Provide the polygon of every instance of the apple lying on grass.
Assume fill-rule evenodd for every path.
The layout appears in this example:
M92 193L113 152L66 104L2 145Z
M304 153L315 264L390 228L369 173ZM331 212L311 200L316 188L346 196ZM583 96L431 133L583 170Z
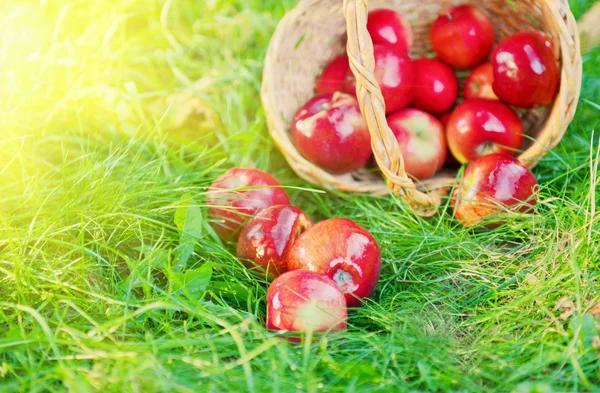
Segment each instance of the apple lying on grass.
M351 95L339 92L334 92L316 96L307 102L296 114L292 122L292 133L296 146L302 155L320 167L332 173L338 174L350 172L360 168L366 164L372 154L369 130L360 110L357 100Z
M405 19L397 12L391 9L377 9L370 12L368 15L367 29L372 40L373 44L382 44L392 46L399 50L408 53L412 47L413 41L413 35L411 27Z
M287 271L286 257L295 240L313 224L307 215L296 207L288 205L275 205L262 210L245 225L238 239L237 250L237 257L244 262L249 268L260 268L273 276L277 276Z
M495 38L495 33L492 23L482 11L470 5L464 4L442 11L432 26L430 37L433 48L439 58L448 64L462 70L471 68L483 62L491 53Z
M546 35L537 31L526 31L510 36L499 43L492 55L492 60L494 77L493 88L498 97L509 104L523 108L531 108L551 104L556 95L560 82L559 70L554 54L552 43Z
M381 256L379 247L374 237L365 229L353 221L343 218L333 218L318 223L300 236L294 243L289 252L287 260L288 270L307 270L326 275L332 279L344 293L349 307L361 305L360 299L369 297L374 293L379 277L381 265Z
M346 330L347 312L346 299L334 281L327 276L310 271L302 270L294 270L281 275L272 282L267 292L267 329L296 332L305 332L309 331L320 332Z
M223 241L235 241L245 223L261 209L274 205L289 205L290 201L285 191L277 180L267 173L256 169L246 168L232 168L217 178L209 188L207 192L208 215L213 228Z
M536 202L535 195L538 183L533 173L515 158L504 154L490 154L477 159L468 165L459 184L454 190L451 201L455 218L466 226L475 225L503 210L509 209L524 212L531 211Z
M488 154L495 153L503 153L515 156L523 141L523 124L515 112L505 104L497 100L471 99L463 102L454 110L448 122L447 129L447 137L449 148L456 159L461 163L466 163Z
M437 171L441 169L446 160L447 148L443 125L440 121L431 115L418 109L408 108L391 115L387 118L390 128L396 137L399 144L407 173L418 179L425 179L434 175Z

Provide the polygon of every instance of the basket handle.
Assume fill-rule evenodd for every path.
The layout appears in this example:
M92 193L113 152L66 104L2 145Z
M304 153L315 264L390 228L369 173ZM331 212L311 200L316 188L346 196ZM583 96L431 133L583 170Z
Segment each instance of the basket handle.
M367 21L368 11L367 0L344 0L344 10L347 26L347 53L352 71L356 79L356 92L360 108L370 130L372 148L376 161L386 178L387 184L394 194L401 196L418 215L429 216L435 214L440 203L440 198L433 194L429 194L418 191L414 182L406 173L403 158L397 141L387 122L386 117L385 105L381 90L376 80L374 72L374 54L372 41L367 29Z

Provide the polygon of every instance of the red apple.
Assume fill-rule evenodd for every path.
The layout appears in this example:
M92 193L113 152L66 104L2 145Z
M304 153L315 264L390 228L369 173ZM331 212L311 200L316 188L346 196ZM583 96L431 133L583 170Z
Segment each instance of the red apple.
M383 97L386 105L386 113L392 113L408 106L413 99L414 95L415 69L412 61L405 52L399 50L389 46L381 45L374 45L375 72L375 77L381 88Z
M447 137L447 126L450 118L453 112L447 112L438 118L444 128L444 135L446 139L446 144L447 148L446 159L444 166L450 168L457 168L461 166L461 165L452 154L448 146Z
M333 93L337 91L346 92L352 95L355 95L355 88L351 89L355 85L355 81L349 65L349 61L347 55L340 55L329 62L325 67L322 73L316 83L316 92L318 95L326 93Z
M374 44L381 44L393 46L399 50L408 53L412 47L413 41L413 35L411 27L401 15L395 11L390 9L376 9L369 13L368 18L367 29Z
M453 70L448 66L437 59L423 58L414 61L414 67L416 72L414 98L412 106L435 115L438 115L447 111L451 108L457 99L458 91L458 80Z
M381 256L379 247L375 239L368 231L358 224L350 220L342 218L333 218L318 223L300 236L292 246L287 257L288 270L302 269L324 274L333 279L345 294L348 306L356 306L360 304L359 299L369 297L374 293L379 276L381 265Z
M314 272L302 270L295 270L283 274L274 280L267 291L267 329L299 332L322 332L346 329L347 313L346 301L344 295L339 289L334 281L328 277Z
M425 179L434 175L445 163L447 151L446 140L442 123L437 119L431 115L423 111L417 109L409 108L388 116L387 121L392 131L397 138L404 161L406 172L418 179Z
M468 165L459 184L455 189L451 200L454 211L454 216L466 226L471 226L479 223L485 218L507 208L522 212L530 211L536 203L534 195L537 188L537 181L532 172L515 158L504 154L491 154L476 159Z
M503 153L515 156L523 141L523 125L516 113L504 103L495 100L471 99L463 102L456 108L450 118L447 129L447 138L450 149L455 158L462 163L467 163L487 154L496 153Z
M207 193L208 215L211 220L211 225L223 241L234 241L245 223L261 209L274 205L291 203L284 189L280 188L279 182L270 175L260 170L247 168L232 168L217 178L209 188Z
M558 66L554 54L552 43L548 37L539 31L528 31L515 34L500 42L492 54L492 61L494 78L493 85L493 90L500 99L514 106L525 108L547 105L551 103L556 95L560 84Z
M487 62L479 66L472 71L466 80L463 95L465 99L478 98L497 100L499 99L494 92L492 85L494 79L493 76L493 68L491 63Z
M492 24L485 14L475 7L468 5L460 5L441 12L432 27L430 37L433 48L439 58L445 62L459 69L469 69L483 62L491 53L495 38L495 32Z
M292 133L297 147L302 155L322 168L332 173L339 174L353 171L360 168L366 164L372 154L369 130L360 110L357 100L350 95L339 92L318 95L307 102L296 114L292 123Z
M237 250L237 257L243 261L250 267L259 266L269 274L276 276L287 271L286 258L293 243L297 238L313 224L308 216L296 207L288 205L275 205L262 210L245 225L238 239Z

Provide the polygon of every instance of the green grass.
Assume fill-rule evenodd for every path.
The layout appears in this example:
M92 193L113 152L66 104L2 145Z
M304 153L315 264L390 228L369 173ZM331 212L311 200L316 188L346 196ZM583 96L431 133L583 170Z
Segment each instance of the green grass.
M22 0L2 2L0 17L0 328L0 392L268 392L380 392L600 391L598 321L588 312L600 299L600 219L598 215L598 126L600 118L600 49L585 55L583 90L578 112L563 142L534 170L542 185L537 214L510 218L507 225L490 231L465 229L452 220L445 208L430 220L414 217L400 200L324 192L296 177L270 141L259 99L262 62L273 29L294 0L183 0L59 1ZM311 344L293 345L264 329L266 281L248 274L236 259L234 250L219 243L205 218L204 193L211 181L230 166L255 166L270 171L290 188L291 199L315 220L336 216L351 217L374 233L383 250L383 272L375 297L350 315L348 333L325 336ZM571 1L577 17L592 5L592 0ZM565 297L569 313L560 307L556 304Z

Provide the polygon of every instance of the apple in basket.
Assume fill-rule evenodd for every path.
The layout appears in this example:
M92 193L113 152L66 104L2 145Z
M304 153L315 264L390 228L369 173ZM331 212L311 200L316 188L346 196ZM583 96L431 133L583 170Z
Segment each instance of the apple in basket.
M495 36L493 25L486 15L479 8L464 4L442 11L432 26L430 34L430 39L434 50L439 58L445 62L459 69L469 69L485 61L491 53L494 44Z
M493 87L493 68L492 63L488 62L479 66L472 71L466 79L463 93L464 99L481 98L494 100L498 100L498 98L494 92Z
M526 31L511 36L500 42L494 51L492 57L493 72L494 76L493 89L497 96L502 100L517 107L526 108L548 105L554 100L560 84L558 66L554 54L552 43L546 35L537 31Z
M389 9L378 9L371 11L368 15L367 29L372 40L373 44L382 44L392 46L407 53L410 51L413 43L413 35L411 27L405 19L396 11Z
M448 168L457 168L461 165L452 154L449 149L447 141L447 126L450 118L453 112L448 112L438 117L438 118L444 128L444 135L446 139L447 150L446 159L444 166Z
M274 205L286 204L290 203L288 196L277 180L267 173L256 169L244 168L231 168L213 182L207 193L208 215L212 226L222 240L227 241L235 241L243 225L261 209Z
M347 313L346 299L334 281L327 276L310 271L302 270L295 270L283 274L274 280L269 287L267 293L267 328L272 330L298 332L322 332L346 329Z
M288 270L307 270L326 275L331 278L344 293L349 307L360 305L360 299L369 297L374 293L379 277L381 265L381 257L379 245L371 233L355 222L344 218L333 218L318 223L300 236L294 243L289 252L287 260Z
M458 80L454 71L447 65L437 59L423 58L414 61L414 67L416 73L413 106L414 107L435 115L441 114L449 110L454 104L457 98L458 92Z
M325 67L322 73L317 80L315 90L318 95L326 93L333 93L338 91L345 92L352 95L355 95L355 84L354 77L351 71L348 58L346 55L340 55L331 60Z
M409 57L406 52L399 50L394 47L383 45L374 45L375 75L376 80L381 88L386 107L386 113L393 113L408 106L412 101L414 97L415 69L413 62Z
M388 116L387 120L390 127L397 139L403 157L406 172L418 179L422 180L432 176L443 167L446 157L447 151L446 140L442 123L437 119L431 115L418 109L408 108Z
M237 250L237 257L250 268L258 268L273 276L277 276L287 271L286 259L290 249L295 240L313 224L307 215L296 207L288 205L275 205L262 210L245 225L238 239Z
M463 102L453 112L448 122L447 131L448 144L453 155L461 163L467 163L487 154L496 153L502 153L513 155L517 153L524 139L522 122L514 111L505 104L497 100L471 99Z
M308 101L296 114L292 122L292 133L295 144L301 154L306 158L325 170L335 174L347 173L363 167L371 156L370 134L366 123L361 113L357 100L351 95L339 92L319 95Z
M455 218L466 226L476 225L487 219L489 224L495 224L488 217L503 210L509 209L524 212L531 211L536 202L535 195L538 183L532 172L515 158L511 156L497 153L484 156L475 160L468 165L460 182L454 191L451 200Z

